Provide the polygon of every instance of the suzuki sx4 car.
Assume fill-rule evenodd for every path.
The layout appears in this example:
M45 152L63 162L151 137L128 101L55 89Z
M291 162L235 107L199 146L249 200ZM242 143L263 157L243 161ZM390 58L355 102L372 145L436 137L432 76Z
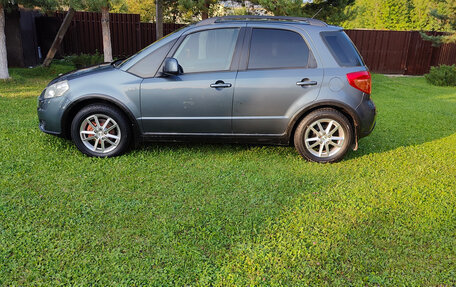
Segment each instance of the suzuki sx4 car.
M342 28L328 25L318 20L292 17L228 16L208 19L182 29L152 44L126 60L96 66L62 75L50 82L38 99L39 128L44 132L70 138L81 152L89 156L106 157L121 155L133 144L143 141L217 141L221 142L293 145L305 159L322 163L340 161L350 149L357 149L359 139L370 134L375 125L376 109L371 99L371 76L357 50Z

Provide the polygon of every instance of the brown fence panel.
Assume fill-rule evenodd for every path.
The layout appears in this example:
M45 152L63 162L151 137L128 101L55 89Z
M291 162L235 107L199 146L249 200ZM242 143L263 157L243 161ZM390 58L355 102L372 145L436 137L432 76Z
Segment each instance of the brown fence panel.
M155 41L156 37L156 28L155 23L142 23L140 24L141 32L140 30L141 36L141 48L143 48L149 45Z
M407 48L410 40L408 32L396 31L370 30L346 30L346 32L352 40L360 52L366 64L370 69L371 71L379 73L403 73L406 68Z
M372 72L379 73L419 75L427 73L431 66L445 64L449 65L456 64L456 44L446 44L439 47L433 47L431 43L422 39L420 33L416 31L359 30L346 30L347 35L351 38L363 57L366 64ZM139 14L110 14L110 22L113 57L120 58L129 56L157 40L155 23L141 23ZM97 51L103 53L101 26L101 13L91 12L76 12L69 29L64 39L59 55L87 53L91 54ZM39 44L42 48L43 55L47 53L46 47L50 46L46 30L59 29L54 25L60 25L65 15L64 13L56 13L56 17L45 17L37 22L37 27L42 27L37 32ZM164 36L186 25L170 23L164 23ZM434 35L442 33L431 32Z
M438 48L434 47L434 53L431 62L431 66L446 65L452 65L456 63L456 44L452 43L453 44L444 44L439 47Z
M93 12L76 12L69 28L62 43L62 54L68 55L69 54L92 53L98 52L103 53L103 50L101 34L101 14ZM61 23L66 14L57 12L55 16L59 21Z
M456 44L446 44L439 47L433 47L431 42L423 40L418 31L397 31L375 30L345 30L359 50L366 64L372 72L381 73L417 75L422 75L429 72L430 67L443 64L450 65L456 64ZM443 33L430 32L427 34L440 35Z
M64 39L61 51L64 55L86 53L91 54L96 52L103 53L102 33L101 22L101 13L93 12L76 12L71 24ZM140 18L139 14L123 14L111 13L110 18L111 39L113 56L120 58L132 55L142 47L141 41ZM66 14L57 12L55 17L61 22Z
M130 14L110 13L110 20L111 37L113 57L120 58L128 57L156 40L156 30L155 23L140 23L140 14ZM96 52L103 53L101 18L101 13L93 12L76 12L62 44L61 54L67 55L84 53L91 54ZM170 23L164 23L164 36L186 25ZM66 13L57 12L55 16L61 24Z
M112 40L113 52L114 57L122 58L127 57L135 53L141 49L140 19L140 15L136 14L110 14L111 40Z
M432 46L431 42L423 40L419 32L414 31L412 32L407 32L411 34L411 40L408 49L407 69L405 74L412 75L421 75L426 73L429 71L433 54L435 50Z

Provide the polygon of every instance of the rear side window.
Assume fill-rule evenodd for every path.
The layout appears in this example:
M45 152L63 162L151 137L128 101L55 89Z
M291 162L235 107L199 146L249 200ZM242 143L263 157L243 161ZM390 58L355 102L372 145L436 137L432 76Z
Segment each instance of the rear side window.
M292 31L276 29L264 29L253 29L251 39L249 60L248 65L248 69L263 69L286 68L316 68L316 63L315 58L301 35Z
M342 31L337 31L333 32L321 32L321 35L326 45L339 65L343 67L350 67L363 66L364 64L357 50L347 35Z

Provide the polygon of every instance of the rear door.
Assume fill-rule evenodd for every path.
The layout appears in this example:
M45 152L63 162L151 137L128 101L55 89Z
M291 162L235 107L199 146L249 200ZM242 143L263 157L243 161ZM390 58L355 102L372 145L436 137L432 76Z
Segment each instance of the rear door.
M313 101L317 98L323 78L323 69L317 66L316 60L305 39L303 34L284 28L266 28L252 27L247 30L247 39L246 43L237 78L233 103L233 134L260 134L279 135L284 134L291 117L303 106Z

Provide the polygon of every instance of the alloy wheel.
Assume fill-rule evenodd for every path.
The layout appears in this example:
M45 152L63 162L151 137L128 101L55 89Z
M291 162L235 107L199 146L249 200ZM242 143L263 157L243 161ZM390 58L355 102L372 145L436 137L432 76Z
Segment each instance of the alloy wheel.
M330 157L337 154L342 148L345 140L345 134L341 124L336 121L332 119L327 118L323 118L315 121L310 124L306 129L304 137L305 145L306 149L313 155L321 158L324 157Z
M119 144L121 140L121 132L120 127L114 119L106 115L102 114L94 114L85 118L82 122L80 126L79 134L83 144L89 149L94 152L106 154L116 149Z

